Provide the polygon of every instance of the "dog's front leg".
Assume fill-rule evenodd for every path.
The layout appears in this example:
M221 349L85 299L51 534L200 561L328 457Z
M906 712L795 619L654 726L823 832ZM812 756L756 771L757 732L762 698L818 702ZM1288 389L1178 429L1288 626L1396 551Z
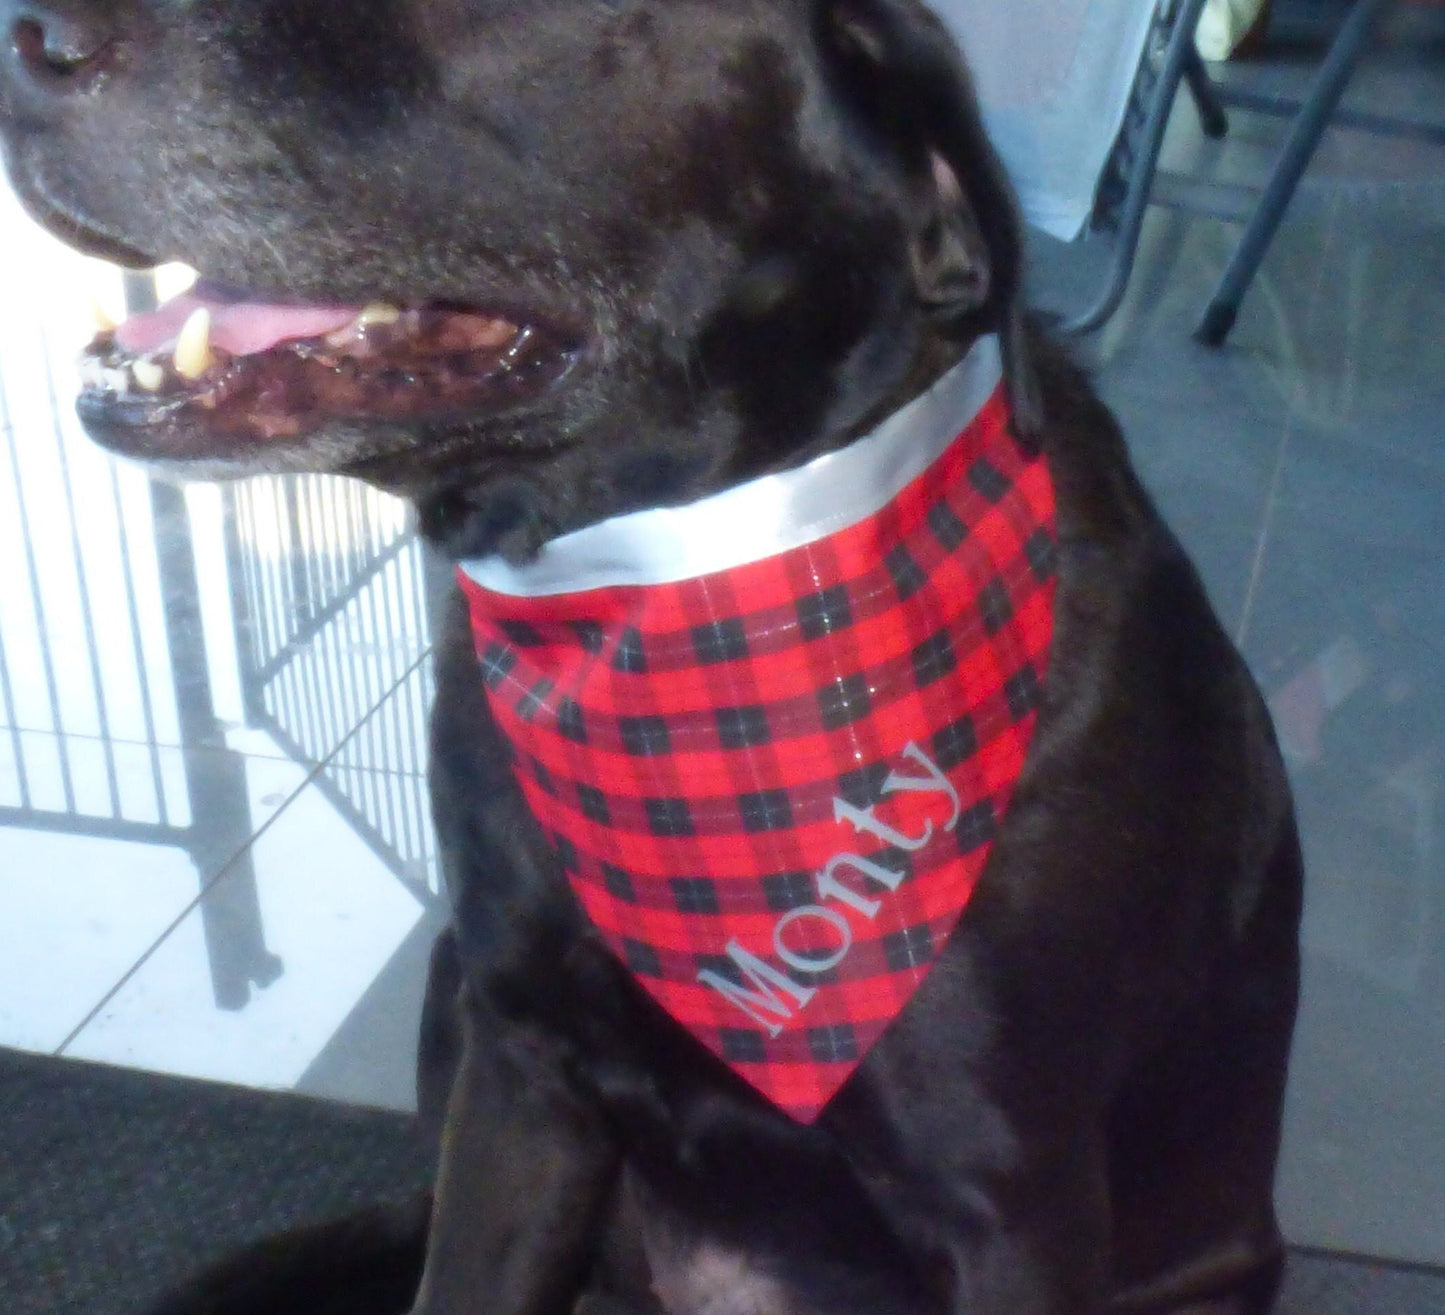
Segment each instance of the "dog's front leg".
M1103 1132L1080 1131L1055 1148L1033 1158L1028 1167L991 1183L978 1199L987 1204L971 1228L961 1229L954 1254L960 1279L953 1304L954 1315L1096 1315L1104 1309L1107 1286L1111 1223Z
M939 1133L927 1142L934 1152L925 1170L882 1176L865 1167L862 1176L915 1253L929 1258L926 1269L946 1278L946 1295L937 1308L951 1315L1101 1315L1107 1305L1112 1233L1106 1148L1102 1131L1079 1126L1045 1144L995 1106L985 1113L993 1138L1021 1138L1034 1144L1005 1166L994 1153L968 1157L968 1140ZM957 1106L965 1110L973 1103L969 1095L955 1092Z
M566 1080L561 1043L533 1028L502 1019L473 995L465 1002L465 1036L462 1058L447 1113L425 1269L413 1315L562 1315L570 1310L593 1255L599 1216L617 1172L618 1156L596 1113Z

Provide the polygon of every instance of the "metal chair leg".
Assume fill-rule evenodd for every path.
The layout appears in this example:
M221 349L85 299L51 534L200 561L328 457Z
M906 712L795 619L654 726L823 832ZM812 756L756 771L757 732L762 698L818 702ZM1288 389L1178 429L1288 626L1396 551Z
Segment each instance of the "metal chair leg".
M1189 54L1194 51L1194 35L1205 0L1182 0L1169 40L1144 127L1139 155L1134 163L1122 209L1109 273L1094 303L1075 316L1062 320L1056 327L1065 334L1082 334L1099 326L1116 310L1131 274L1162 141L1179 83L1187 68Z
M1336 37L1295 120L1259 202L1193 336L1210 347L1221 345L1235 322L1241 302L1261 264L1286 209L1358 61L1374 25L1390 0L1356 0Z
M1211 139L1222 139L1228 131L1228 121L1223 102L1195 46L1191 44L1185 55L1183 72L1201 122L1202 132Z

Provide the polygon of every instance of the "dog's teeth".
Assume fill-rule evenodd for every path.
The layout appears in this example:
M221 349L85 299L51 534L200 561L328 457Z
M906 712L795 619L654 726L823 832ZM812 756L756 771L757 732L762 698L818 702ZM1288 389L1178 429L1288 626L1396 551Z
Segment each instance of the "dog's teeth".
M157 362L145 359L138 359L131 364L131 373L138 385L147 392L158 392L164 384L165 374L163 366Z
M389 325L397 323L401 317L401 311L396 307L386 303L377 302L366 305L358 315L356 322L359 327L364 328L380 325Z
M177 338L174 355L174 365L180 375L189 380L199 379L211 367L213 360L210 344L211 318L209 310L199 306L187 319Z
M130 391L131 378L125 369L108 365L93 357L84 357L80 363L80 380L83 387L90 390L104 391L116 394L126 394Z

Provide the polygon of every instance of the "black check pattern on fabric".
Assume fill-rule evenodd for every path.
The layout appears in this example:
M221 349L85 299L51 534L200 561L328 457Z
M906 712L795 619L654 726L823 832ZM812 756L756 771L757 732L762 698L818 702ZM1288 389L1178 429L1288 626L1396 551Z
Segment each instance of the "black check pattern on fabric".
M810 1051L816 1059L827 1062L852 1061L858 1058L859 1050L857 1038L853 1028L847 1024L837 1024L829 1026L809 1029L807 1036Z
M706 877L673 878L670 882L677 911L684 913L717 913L719 909L718 896L714 883Z
M668 753L671 749L667 720L658 716L637 717L623 717L618 719L618 727L623 746L628 753L639 756L649 756Z
M948 771L971 758L978 750L979 741L971 716L966 714L950 723L934 734L931 741L934 759L944 771Z
M946 503L938 503L928 511L928 524L941 546L950 552L958 548L967 536L967 528L963 522Z
M749 831L783 830L792 825L792 808L787 790L774 789L744 794L739 797L740 811L744 828Z
M953 671L958 663L948 633L941 630L914 648L911 655L915 680L920 688L930 685Z
M770 910L786 911L805 906L813 902L815 897L813 875L806 871L787 871L765 874L761 881L766 905Z
M818 693L818 701L822 716L822 724L827 729L835 729L858 720L868 714L872 708L871 693L866 678L861 675L849 675L826 686Z
M636 898L630 874L624 870L611 864L603 863L600 867L600 872L605 888L610 895L625 903L636 903Z
M716 711L719 743L723 749L735 749L766 744L772 739L765 709L759 705L738 707L723 707Z
M577 782L576 787L578 806L583 815L590 820L607 826L611 821L606 794L596 787L584 782Z
M560 735L579 743L586 743L585 717L580 704L574 699L563 697L558 700L557 713L557 728Z
M709 622L692 630L692 642L699 661L705 664L735 661L746 657L748 652L746 633L741 620L737 618Z
M852 624L853 617L847 589L842 586L833 586L808 595L798 600L797 611L801 633L804 639L811 640L840 630Z

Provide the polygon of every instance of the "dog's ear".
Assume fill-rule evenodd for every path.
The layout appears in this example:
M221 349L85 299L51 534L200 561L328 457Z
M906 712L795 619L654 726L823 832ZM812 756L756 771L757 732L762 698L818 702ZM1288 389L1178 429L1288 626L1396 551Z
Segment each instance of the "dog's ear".
M1003 167L985 133L972 84L952 35L922 0L816 0L817 35L840 92L861 116L864 130L879 132L902 161L910 190L910 265L921 303L932 321L961 338L990 330L999 334L1015 431L1020 440L1031 443L1043 425L1042 406L1029 358L1022 292L1022 225L1015 198Z

